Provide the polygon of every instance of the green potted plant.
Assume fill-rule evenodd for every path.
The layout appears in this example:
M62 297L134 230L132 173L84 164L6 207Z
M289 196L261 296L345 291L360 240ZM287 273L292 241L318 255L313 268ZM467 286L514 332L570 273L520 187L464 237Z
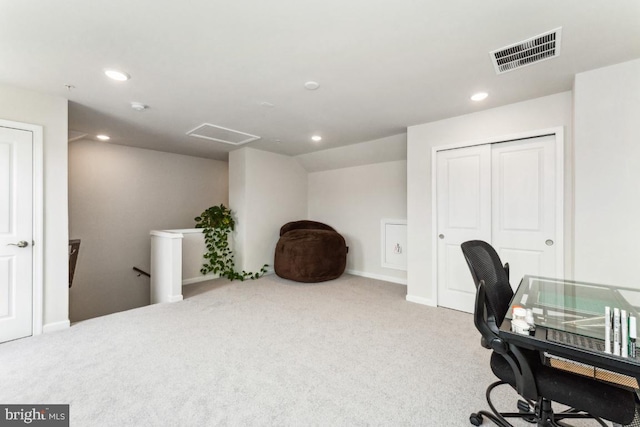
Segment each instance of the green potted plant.
M203 256L205 261L200 271L203 275L212 272L233 281L234 280L257 279L266 273L267 263L259 271L254 273L245 271L239 272L235 271L235 266L233 250L229 247L229 235L235 228L235 221L232 215L232 211L222 204L218 206L213 206L207 209L194 219L196 222L196 228L202 228L206 245L207 251Z

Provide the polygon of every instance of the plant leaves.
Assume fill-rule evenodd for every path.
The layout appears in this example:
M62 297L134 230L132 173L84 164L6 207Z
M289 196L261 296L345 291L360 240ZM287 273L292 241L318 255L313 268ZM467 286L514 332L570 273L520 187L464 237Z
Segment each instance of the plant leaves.
M233 217L233 212L222 204L210 207L201 213L201 215L194 218L196 222L196 228L202 228L207 251L202 257L209 262L202 265L200 272L204 275L210 272L219 273L220 277L225 277L232 281L235 280L256 279L266 272L267 263L262 267L259 272L254 273L243 271L239 273L235 271L234 255L229 245L228 239L229 233L235 229L235 221Z

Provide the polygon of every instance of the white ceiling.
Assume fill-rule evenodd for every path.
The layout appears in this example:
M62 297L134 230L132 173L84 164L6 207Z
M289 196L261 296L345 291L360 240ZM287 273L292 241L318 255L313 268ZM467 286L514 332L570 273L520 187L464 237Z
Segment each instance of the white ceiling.
M640 57L640 0L561 0L516 1L512 0L279 0L187 1L137 0L0 0L0 82L69 98L69 128L90 135L109 133L112 143L224 160L233 146L186 136L186 132L205 122L260 136L260 140L244 145L291 156L381 138L406 131L405 127L572 89L574 74ZM561 56L499 76L494 71L488 52L562 26ZM104 68L119 68L133 77L122 84L105 78ZM490 98L479 104L470 102L469 96L480 89L490 93ZM129 107L132 100L150 105L147 111L137 112ZM307 91L302 84L313 79L322 85L315 91ZM319 144L309 140L314 133L324 136ZM65 84L76 87L68 92Z

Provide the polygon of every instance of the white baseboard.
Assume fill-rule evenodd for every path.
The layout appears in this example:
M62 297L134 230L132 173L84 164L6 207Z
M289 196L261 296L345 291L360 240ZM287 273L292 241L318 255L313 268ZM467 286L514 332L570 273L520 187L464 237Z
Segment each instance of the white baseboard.
M48 333L66 329L70 327L70 322L67 318L67 320L56 322L45 324L42 329L43 334L44 333Z
M407 280L394 277L369 273L350 269L346 269L345 273L363 277L375 279L403 285L407 286Z
M410 302L416 303L433 307L437 307L437 303L433 300L429 298L420 297L411 295L406 295L406 300Z
M167 302L173 303L174 302L182 301L183 299L183 295L181 294L179 295L170 295L167 300Z
M204 275L196 277L185 279L182 280L182 285L188 285L205 281L216 279L220 277L218 274L210 274L208 275Z
M221 277L217 274L210 274L208 275L200 276L192 278L184 279L182 280L182 284L183 286L198 283L205 281L212 280L220 278ZM266 273L265 271L264 275L269 275L274 274L274 272L273 268L267 268Z

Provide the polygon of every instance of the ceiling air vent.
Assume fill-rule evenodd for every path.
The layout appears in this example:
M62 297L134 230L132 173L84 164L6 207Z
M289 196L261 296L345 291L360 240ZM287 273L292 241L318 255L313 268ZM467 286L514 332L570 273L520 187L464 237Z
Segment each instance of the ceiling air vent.
M216 141L237 146L259 139L261 137L250 134L206 123L203 124L185 133L190 136Z
M561 27L555 29L542 34L491 52L489 52L497 74L508 72L538 62L556 57L560 55Z

